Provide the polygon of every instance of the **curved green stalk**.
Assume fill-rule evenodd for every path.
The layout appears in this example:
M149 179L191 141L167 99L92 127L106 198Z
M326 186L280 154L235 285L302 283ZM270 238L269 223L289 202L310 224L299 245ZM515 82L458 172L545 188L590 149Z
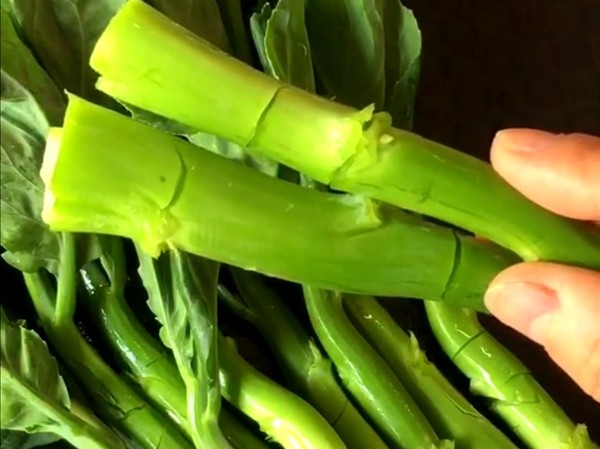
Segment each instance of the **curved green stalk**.
M321 416L302 400L265 377L244 361L228 343L220 343L221 393L231 404L256 421L267 434L286 448L295 449L344 449L343 445ZM103 328L109 331L110 342L126 360L136 379L146 378L140 385L149 396L159 400L168 407L169 415L186 418L185 388L173 363L168 365L163 353L145 331L140 329L127 306L123 300L111 294L106 288L100 288L101 279L93 271L88 271L87 284L96 286L97 303L92 306L100 308ZM244 434L233 417L222 408L220 422L230 442L241 449L258 449L266 446L255 438ZM163 390L157 397L156 384L152 381L158 374L162 379L173 382L168 390ZM155 365L159 371L153 372Z
M107 341L127 366L136 382L148 398L165 410L168 415L187 435L191 436L192 430L187 419L186 391L185 386L174 363L165 350L146 331L128 306L119 288L111 287L98 267L93 264L88 264L81 271L88 298L86 306L98 320L98 324ZM265 449L266 445L240 423L226 408L222 408L219 417L219 423L227 439L237 449Z
M220 136L269 157L334 188L365 195L448 222L494 241L516 252L533 257L543 249L546 259L600 269L600 233L578 222L554 214L530 202L499 177L488 164L412 133L392 128L389 113L373 114L372 107L359 111L319 97L280 82L228 56L201 39L174 25L170 20L139 0L129 0L113 19L99 40L91 57L91 65L100 75L98 89L118 99L201 130Z
M155 255L168 246L228 264L288 280L353 293L438 299L484 311L483 293L496 274L517 260L515 256L499 247L460 235L451 230L402 213L395 208L379 206L364 198L315 191L264 175L252 169L194 146L185 141L71 95L63 129L54 131L49 138L42 173L46 188L42 218L52 229L118 235L131 238L147 253Z
M54 321L54 325L58 326L72 322L75 311L75 302L73 299L76 295L76 287L77 283L75 278L76 268L76 254L75 237L70 233L66 232L61 235L60 265L62 272L57 281L57 301Z
M274 382L255 369L239 355L232 341L222 337L219 346L219 352L221 367L221 377L222 393L227 400L245 414L256 421L264 432L286 449L345 449L346 447L340 438L323 417L304 400Z
M148 404L124 381L112 370L88 344L72 322L63 322L59 326L55 325L52 316L44 313L54 307L54 295L46 276L41 272L24 274L26 284L45 331L53 346L64 362L91 394L97 411L103 418L145 449L193 449L185 437L160 414Z
M134 381L149 399L166 411L169 417L186 433L190 432L186 414L185 387L175 366L165 350L153 340L133 314L122 294L113 291L100 269L92 262L81 268L81 275L86 291L86 300L84 304L104 338L127 367Z
M238 269L230 269L241 298L235 297L221 286L221 297L235 313L251 323L258 329L274 354L286 380L292 389L317 409L341 437L349 449L388 449L385 444L348 398L336 379L331 361L323 355L308 333L293 314L264 282L259 275Z
M526 367L479 324L474 311L446 306L441 308L434 301L425 301L426 311L434 333L441 346L457 367L470 379L472 392L490 399L490 409L507 422L519 438L531 449L597 449L598 447L590 440L585 425L576 426L533 377Z
M415 336L407 334L394 320L374 297L346 295L344 299L344 306L351 319L365 338L388 364L409 392L441 437L454 440L457 449L516 449L515 445L474 407L469 402L444 376L427 358L425 354L420 348Z
M446 441L440 442L434 430L405 388L388 366L361 336L348 319L343 309L342 296L338 293L324 291L304 285L304 292L310 320L322 344L333 361L344 385L375 425L379 432L392 448L416 449L450 448L454 445Z

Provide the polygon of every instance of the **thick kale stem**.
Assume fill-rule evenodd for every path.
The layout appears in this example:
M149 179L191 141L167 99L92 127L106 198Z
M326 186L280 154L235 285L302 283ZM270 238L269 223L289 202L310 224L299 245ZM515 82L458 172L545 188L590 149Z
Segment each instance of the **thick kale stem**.
M99 40L91 59L91 66L101 74L97 88L120 100L247 147L336 189L367 196L450 223L529 257L537 255L544 249L546 259L600 270L600 232L577 222L554 214L529 201L510 186L485 163L467 155L409 132L392 128L390 116L382 111L375 114L372 107L361 111L333 102L280 82L227 55L200 38L182 29L140 0L129 0L113 19Z
M291 281L352 293L436 299L484 311L483 293L496 274L519 259L499 247L457 234L453 231L360 197L315 191L267 176L124 116L71 96L63 128L49 138L42 170L46 187L43 218L53 230L119 235L133 239L146 253L155 256L169 246L210 259Z

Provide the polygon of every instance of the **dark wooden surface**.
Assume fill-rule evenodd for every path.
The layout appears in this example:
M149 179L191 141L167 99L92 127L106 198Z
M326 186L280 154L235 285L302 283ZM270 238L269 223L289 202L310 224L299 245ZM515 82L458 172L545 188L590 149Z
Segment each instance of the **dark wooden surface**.
M534 127L555 131L577 131L600 135L600 0L404 0L405 4L413 9L420 23L423 37L422 79L416 114L416 130L422 134L484 159L488 159L489 145L496 130L507 127ZM529 367L542 384L576 421L588 423L596 441L600 441L600 406L580 391L568 377L549 360L543 350L490 319L491 328Z

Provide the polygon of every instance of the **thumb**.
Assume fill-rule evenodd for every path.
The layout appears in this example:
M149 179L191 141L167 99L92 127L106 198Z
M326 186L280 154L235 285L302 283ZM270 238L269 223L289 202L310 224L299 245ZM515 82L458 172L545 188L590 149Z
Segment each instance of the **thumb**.
M545 347L551 358L567 372L584 391L600 403L600 273L584 269L543 262L517 264L501 272L491 284L486 294L485 302L488 308L498 319Z
M514 187L531 200L555 213L577 219L600 221L600 137L583 134L552 134L541 131L528 129L512 129L499 132L492 143L491 154L491 161L496 171Z

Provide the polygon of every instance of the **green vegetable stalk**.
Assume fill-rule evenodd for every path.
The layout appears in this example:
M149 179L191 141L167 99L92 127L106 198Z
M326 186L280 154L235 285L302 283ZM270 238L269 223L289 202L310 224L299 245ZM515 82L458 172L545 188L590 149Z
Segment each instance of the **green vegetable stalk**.
M152 338L133 314L123 295L125 276L123 255L117 240L111 246L110 257L104 257L110 280L110 284L98 266L93 263L88 264L80 271L88 297L86 305L92 316L98 320L98 324L105 338L131 373L134 380L149 399L166 411L167 415L191 438L194 432L187 418L186 389L175 364L162 347ZM238 449L265 449L266 445L241 424L226 408L222 408L219 417L219 423L231 445Z
M421 349L414 335L408 335L373 297L346 295L344 299L344 308L365 339L371 344L394 371L441 437L454 440L458 449L516 449L515 445L477 410L469 402L444 376L428 359Z
M386 296L425 297L483 310L483 292L496 274L517 259L509 252L384 206L380 207L363 198L315 191L267 176L124 116L71 96L63 128L53 130L48 139L42 172L46 188L42 218L52 229L118 235L131 238L147 253L155 256L169 246L214 260L277 277L329 289Z
M349 449L388 449L385 444L348 398L336 379L331 361L325 357L294 315L258 275L238 269L230 269L240 296L235 296L222 286L220 287L221 299L237 314L254 325L265 339L274 354L286 380L291 388L318 410L345 442Z
M171 350L186 390L187 419L190 425L192 439L197 448L231 448L218 425L221 403L219 372L216 314L218 263L194 257L180 251L173 249L156 259L147 256L138 249L139 273L148 294L148 305L161 325L160 336L163 343Z
M437 435L408 392L389 367L376 352L362 337L347 318L343 309L342 296L338 293L326 291L304 285L304 292L310 319L320 341L333 361L344 385L376 425L378 430L392 448L417 449L452 448L453 444L448 441L439 441Z
M106 340L116 352L120 360L126 365L134 380L149 399L165 410L168 416L184 431L189 434L186 413L185 389L177 370L165 351L153 341L125 303L125 298L111 289L101 270L93 262L81 268L81 274L86 291L85 306L89 311Z
M345 449L344 445L324 419L304 401L267 378L242 359L232 345L221 337L219 352L221 393L230 403L256 422L268 435L287 449ZM130 325L135 321L123 300L111 294L100 298L104 304L96 304L104 316L101 323L111 342L132 369L135 376L149 395L164 404L170 416L175 415L180 420L188 418L185 396L185 388L172 364L168 364L162 353L144 330L137 325ZM159 300L167 308L171 300L167 296L173 287L181 288L182 282L171 277L177 267L173 265L173 255L166 254L155 260L138 251L140 258L140 272L147 290L153 298L155 311ZM246 434L226 411L221 410L220 423L232 445L245 449L260 448L265 445ZM177 327L177 323L184 323L182 309L170 308L169 316L159 312L158 317L162 324L161 339L168 341L167 332L185 337L184 327ZM199 285L210 290L211 269L209 265L196 265L195 278L205 278L205 282L197 282L195 287L185 287L194 292ZM86 273L89 286L97 286L101 282L96 271L88 267ZM179 339L180 344L175 348L168 344L174 351L184 351L190 345ZM191 429L188 424L186 430L192 434L203 428ZM109 265L116 266L117 253L111 253L115 256ZM173 382L169 388L164 388L162 381ZM161 375L160 382L154 382L157 375ZM106 289L95 294L107 294ZM184 357L184 353L175 357Z
M101 417L121 430L123 434L135 441L144 449L191 449L190 445L180 432L158 412L148 404L100 358L80 334L72 320L74 310L76 277L75 258L75 247L72 236L64 234L57 290L56 294L45 272L24 273L26 284L46 334L63 361L92 396L95 407Z
M225 398L245 414L258 422L262 430L286 449L345 449L346 447L340 438L322 416L306 402L299 397L274 382L259 372L239 355L232 340L222 336L220 342L219 353L222 370L221 375L222 392Z
M445 306L440 308L434 301L425 301L428 317L434 333L444 350L461 371L470 379L472 392L490 399L490 409L507 422L519 438L531 449L595 449L599 448L590 440L585 425L575 425L533 377L527 368L480 325L473 310Z
M407 131L392 128L389 114L382 112L374 113L373 106L358 110L319 97L276 80L231 57L184 29L139 0L130 0L115 16L99 40L91 57L91 65L101 76L97 84L99 89L122 101L229 140L265 155L336 189L364 195L448 222L494 241L518 253L534 257L543 249L547 259L600 269L600 233L575 221L557 216L527 200L501 179L488 164Z

